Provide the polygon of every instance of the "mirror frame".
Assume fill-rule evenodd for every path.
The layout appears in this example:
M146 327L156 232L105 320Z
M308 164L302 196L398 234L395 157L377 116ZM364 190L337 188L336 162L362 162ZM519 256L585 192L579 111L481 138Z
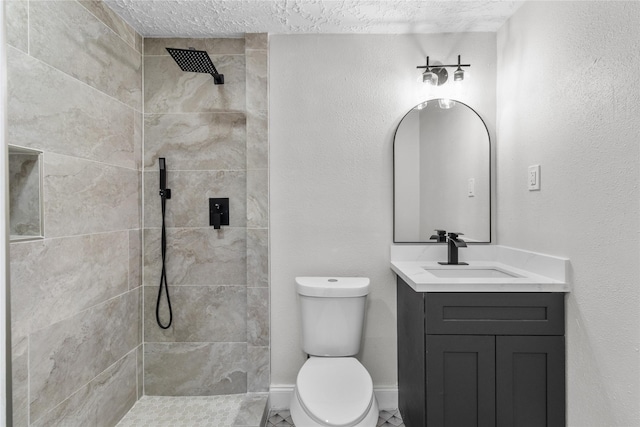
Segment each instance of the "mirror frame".
M489 174L489 237L488 241L481 241L467 242L467 244L488 244L492 243L493 223L492 212L493 214L493 191L492 150L491 135L486 123L480 114L466 103L452 99L448 99L458 104L463 105L471 110L481 121L487 133L487 137L489 146L488 158ZM402 241L400 242L396 240L396 226L395 222L396 218L396 176L395 172L396 166L395 159L396 137L398 129L407 115L411 113L417 106L427 102L437 101L444 98L434 98L418 103L405 114L403 115L395 129L393 140L393 151L392 155L393 169L393 175L392 179L393 185L393 219L392 223L393 229L393 244L439 244L438 242L432 241Z

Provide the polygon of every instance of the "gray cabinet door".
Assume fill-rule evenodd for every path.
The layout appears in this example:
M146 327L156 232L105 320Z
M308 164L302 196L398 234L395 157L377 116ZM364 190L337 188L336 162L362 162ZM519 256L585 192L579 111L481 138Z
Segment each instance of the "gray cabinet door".
M427 427L496 427L495 404L495 336L427 335L427 367L426 371L427 383L426 387Z
M565 425L565 348L563 336L497 336L496 341L496 372L497 427L559 427Z

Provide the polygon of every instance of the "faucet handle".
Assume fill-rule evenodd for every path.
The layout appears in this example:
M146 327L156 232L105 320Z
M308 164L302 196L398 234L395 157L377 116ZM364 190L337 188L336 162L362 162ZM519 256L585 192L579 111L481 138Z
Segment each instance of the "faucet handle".
M458 236L464 235L463 233L459 232L449 232L448 234L449 238L454 240L458 238Z
M438 243L445 242L446 240L445 234L446 236L446 230L437 229L433 230L437 232L437 235L432 235L429 240L433 239L437 240Z

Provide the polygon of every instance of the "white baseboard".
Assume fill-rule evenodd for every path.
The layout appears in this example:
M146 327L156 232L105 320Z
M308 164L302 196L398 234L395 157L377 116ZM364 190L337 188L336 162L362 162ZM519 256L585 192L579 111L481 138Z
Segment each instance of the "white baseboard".
M288 410L290 406L290 402L294 391L294 385L271 385L269 393L269 404L271 409L283 409ZM398 389L395 387L374 387L374 393L378 403L379 409L384 410L398 409Z
M271 385L269 392L269 401L271 409L284 409L288 410L290 407L290 402L293 395L294 389L294 385Z
M378 388L374 387L374 393L378 402L378 406L380 410L393 410L398 409L398 391L397 387L380 387Z

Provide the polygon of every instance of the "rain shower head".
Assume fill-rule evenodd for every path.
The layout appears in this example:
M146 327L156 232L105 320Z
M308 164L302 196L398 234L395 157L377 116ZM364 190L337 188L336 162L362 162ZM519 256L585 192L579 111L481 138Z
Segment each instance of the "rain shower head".
M183 71L212 74L215 85L224 84L224 75L218 73L207 52L193 49L195 48L185 49L165 48Z

